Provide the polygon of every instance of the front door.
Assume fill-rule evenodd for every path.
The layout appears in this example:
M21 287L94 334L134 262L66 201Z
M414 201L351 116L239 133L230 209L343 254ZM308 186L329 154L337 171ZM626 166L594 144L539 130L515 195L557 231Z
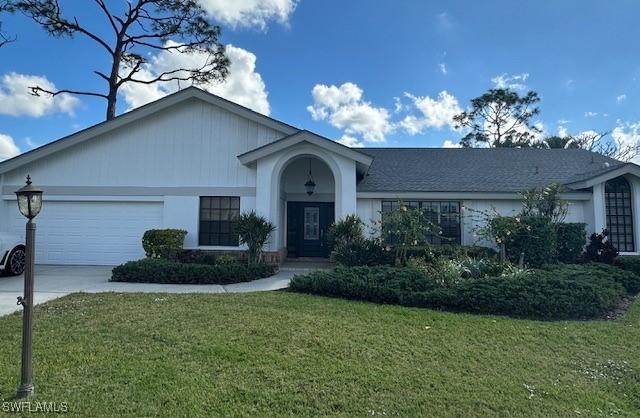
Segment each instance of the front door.
M289 256L298 257L329 257L329 251L327 245L327 234L329 226L333 223L334 217L334 204L331 202L319 202L315 203L301 202L287 202L287 251Z

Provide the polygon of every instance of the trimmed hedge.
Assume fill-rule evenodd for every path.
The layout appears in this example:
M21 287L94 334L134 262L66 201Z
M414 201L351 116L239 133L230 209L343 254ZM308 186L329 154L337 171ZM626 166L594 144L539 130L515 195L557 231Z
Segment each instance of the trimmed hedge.
M184 263L173 262L161 259L144 259L128 262L113 269L111 281L120 282L177 284L229 284L249 281L270 276L275 272L275 267L268 264L256 264L249 266L241 264L215 265Z
M561 223L556 224L557 242L557 253L558 261L565 263L572 263L577 261L583 251L583 249L587 242L586 224L582 223Z
M615 309L627 294L636 293L640 287L640 276L613 267L596 264L553 266L535 270L523 277L492 277L466 280L452 287L442 287L424 271L411 268L397 268L384 266L372 267L339 267L332 271L320 271L293 278L290 287L291 291L381 303L488 314L498 314L523 318L551 320L564 319L589 319L601 317Z
M187 234L187 230L173 229L152 229L145 232L142 239L142 245L147 257L152 258L159 258L169 260L175 260L182 250L184 241Z
M618 256L614 261L614 266L624 270L632 272L640 276L640 256Z
M519 216L517 217L498 217L491 220L492 227L504 240L507 258L513 263L518 263L520 258L521 253L524 253L524 261L526 265L533 267L539 267L544 264L551 263L556 260L556 254L557 236L554 224L548 218L529 216Z
M377 239L369 239L361 238L352 240L338 240L335 244L333 251L331 253L331 260L335 263L345 266L365 266L388 265L394 264L394 252L387 251Z

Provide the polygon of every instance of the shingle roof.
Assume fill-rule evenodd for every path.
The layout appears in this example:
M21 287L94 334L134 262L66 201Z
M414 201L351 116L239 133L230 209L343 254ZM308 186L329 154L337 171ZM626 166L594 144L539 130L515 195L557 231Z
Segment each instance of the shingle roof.
M365 148L361 150L375 158L367 175L358 183L357 192L405 192L416 191L427 192L431 191L446 192L519 192L528 188L547 185L553 182L566 184L588 175L601 173L624 163L586 150L568 149L516 149L512 148L490 149L475 149L469 148L455 149L433 148Z

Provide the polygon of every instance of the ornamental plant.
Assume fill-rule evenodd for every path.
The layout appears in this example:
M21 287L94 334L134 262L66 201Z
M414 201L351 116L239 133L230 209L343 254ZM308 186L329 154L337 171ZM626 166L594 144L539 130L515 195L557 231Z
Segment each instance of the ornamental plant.
M355 214L350 214L332 224L328 231L328 245L331 250L334 250L337 245L354 241L360 241L364 239L364 222Z
M146 255L149 258L158 258L175 261L178 257L183 248L184 240L187 234L187 230L175 229L152 229L145 232L142 239L142 245Z
M400 200L398 208L382 213L381 226L381 235L383 242L395 251L396 264L405 266L407 262L407 255L409 250L413 247L427 245L427 236L441 233L440 229L429 220L422 209L409 207Z
M276 227L268 220L265 217L257 215L255 211L252 211L241 214L238 219L237 226L240 242L248 246L248 264L251 265L261 261L263 248L267 243L271 234L276 230Z

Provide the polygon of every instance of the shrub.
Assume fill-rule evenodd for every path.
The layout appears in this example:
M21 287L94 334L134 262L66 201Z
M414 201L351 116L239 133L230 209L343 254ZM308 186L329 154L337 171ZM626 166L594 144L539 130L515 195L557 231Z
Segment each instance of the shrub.
M223 254L219 256L218 256L215 261L214 265L222 265L227 266L232 265L236 265L240 264L240 260L235 256L228 254Z
M206 251L198 250L182 250L177 257L177 261L183 263L201 264L216 265L216 258L215 254Z
M210 265L173 262L161 259L143 259L141 260L128 262L113 269L111 281L122 282L178 284L226 284L244 282L270 276L274 273L274 267L263 263L259 263L248 266L243 264L227 265Z
M152 229L145 232L143 236L142 243L143 248L147 257L152 258L159 258L169 260L175 260L182 250L187 231L178 229Z
M432 259L441 257L453 259L465 258L466 257L480 259L495 259L498 253L493 249L488 247L480 246L442 245L438 246L427 247L428 253L428 257L432 258Z
M331 225L328 231L327 242L329 248L332 252L338 243L352 241L358 241L364 239L364 223L357 215L352 214L344 217L344 218L337 221Z
M338 241L331 255L331 260L338 264L346 266L364 266L389 265L394 263L394 254L383 247L378 239L363 239L358 240Z
M624 270L632 272L640 276L640 256L620 256L615 259L613 264L617 267Z
M584 223L561 223L556 224L557 244L557 256L559 261L565 263L572 263L577 261L586 243L586 231Z
M237 229L241 245L246 243L248 250L248 263L253 264L261 261L262 249L267 242L271 234L276 228L272 223L262 216L257 215L255 211L251 211L246 213L241 214L237 223Z
M619 253L608 238L608 232L605 228L601 234L594 233L589 237L589 242L581 256L581 261L586 262L597 262L609 264L612 264Z
M422 246L426 244L426 236L435 234L439 232L439 228L429 220L422 209L410 207L399 201L398 208L383 213L381 221L381 236L384 243L391 246L394 250L396 263L400 265L405 265L408 258L408 253L409 249L415 246Z
M497 314L536 319L582 319L602 317L617 307L626 293L636 293L640 287L640 276L613 267L599 264L580 265L556 265L534 270L507 269L502 277L485 277L460 281L443 286L429 268L398 268L385 266L371 267L340 267L332 271L322 271L294 277L290 287L293 291L377 302L478 313Z
M496 235L497 242L505 244L507 258L514 263L518 263L522 252L524 255L524 259L526 264L533 267L538 267L544 264L554 262L556 258L556 246L557 240L556 231L554 225L548 218L540 217L505 217L501 216L492 219L490 228Z

